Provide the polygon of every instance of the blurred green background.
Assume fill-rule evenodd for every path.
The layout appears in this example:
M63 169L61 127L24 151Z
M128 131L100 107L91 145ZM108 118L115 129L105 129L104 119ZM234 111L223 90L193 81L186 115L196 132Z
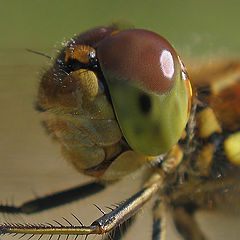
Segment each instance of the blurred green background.
M94 1L71 0L67 1L51 0L26 0L16 1L18 0L7 1L1 0L0 19L0 27L1 31L0 46L5 49L18 49L25 48L40 49L44 50L53 48L56 42L60 41L84 30L99 25L105 25L117 20L123 20L132 23L138 28L144 28L152 30L162 34L177 47L190 48L194 51L200 52L208 50L214 51L223 49L235 52L240 50L239 43L240 36L239 25L239 18L240 2L237 0L230 0L226 1L222 0L203 0L199 1L191 0L147 0L143 1L137 0L132 1L130 0L112 1L108 0Z
M144 0L118 0L95 0L90 1L74 0L0 0L0 139L0 200L7 201L13 197L16 204L32 197L36 194L41 196L54 191L78 184L85 180L63 160L58 148L44 132L41 126L39 113L34 111L33 106L36 97L38 82L42 72L50 64L48 59L26 51L27 48L42 52L52 56L56 55L56 50L61 46L61 42L87 29L101 25L106 25L114 21L125 21L133 24L138 28L144 28L158 32L170 41L175 47L178 53L191 64L190 58L207 58L239 56L240 50L240 39L239 22L240 0ZM128 197L127 191L130 185L135 185L135 176L129 179L123 187L113 188L109 192L81 203L77 203L73 206L62 210L43 212L42 222L50 221L58 215L68 217L70 212L76 213L84 222L89 223L99 214L91 204L95 203L101 206L109 206ZM239 217L231 219L224 216L212 216L206 219L207 213L203 213L199 219L204 230L209 233L210 239L239 239ZM134 228L131 239L150 239L151 233L151 218L145 221L145 214L139 226ZM174 240L179 238L168 223L168 239ZM35 222L41 221L41 216L37 215ZM16 218L7 217L11 220L16 220Z

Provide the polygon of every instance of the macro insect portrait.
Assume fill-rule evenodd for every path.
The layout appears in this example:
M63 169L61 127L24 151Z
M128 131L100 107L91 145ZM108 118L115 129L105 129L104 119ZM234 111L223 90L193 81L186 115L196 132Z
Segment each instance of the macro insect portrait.
M28 201L19 206L4 203L0 204L0 213L5 214L26 214L33 213L96 194L144 166L145 170L141 187L127 199L121 199L119 203L113 202L114 206L108 206L108 212L97 205L102 216L88 225L81 221L81 216L72 215L73 221L65 217L61 220L31 223L7 221L0 223L0 237L6 235L23 237L27 239L40 239L45 237L58 239L72 237L76 239L82 236L86 239L91 235L102 235L104 239L123 239L124 235L137 219L137 213L148 202L154 198L152 210L152 240L164 239L164 222L166 210L170 211L175 227L183 239L196 240L207 239L204 232L195 220L195 213L199 210L224 210L230 212L239 211L240 189L238 182L240 175L240 61L229 61L217 63L213 66L200 66L188 72L179 56L169 42L157 33L140 29L126 29L116 25L92 28L76 36L68 41L52 61L52 66L44 72L39 84L36 108L42 115L43 124L50 137L60 145L63 156L79 172L92 178L90 182L79 187L51 194Z

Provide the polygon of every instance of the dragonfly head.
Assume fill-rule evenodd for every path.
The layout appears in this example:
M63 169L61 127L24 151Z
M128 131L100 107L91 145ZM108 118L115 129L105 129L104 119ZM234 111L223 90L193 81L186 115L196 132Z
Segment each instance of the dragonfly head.
M96 49L96 54L102 71L108 86L113 105L118 122L124 136L131 148L136 151L145 155L154 156L167 152L176 144L181 137L188 119L191 102L191 85L186 70L174 49L164 38L157 34L149 31L137 29L123 31L117 32L111 36L100 41Z

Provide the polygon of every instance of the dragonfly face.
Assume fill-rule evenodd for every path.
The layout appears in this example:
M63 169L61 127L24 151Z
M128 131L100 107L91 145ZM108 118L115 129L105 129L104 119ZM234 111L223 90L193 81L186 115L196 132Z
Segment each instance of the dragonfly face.
M91 226L76 226L36 225L24 225L6 224L0 225L0 234L9 233L37 234L62 235L76 235L103 234L119 227L127 221L132 223L139 208L157 193L158 197L153 209L153 232L152 239L156 240L161 238L163 234L162 225L165 209L169 208L179 232L186 239L205 239L194 218L194 212L199 209L223 209L227 206L233 211L239 208L238 203L240 190L235 181L239 178L240 154L239 144L240 114L239 108L240 96L240 63L234 62L210 67L200 68L199 72L190 74L196 82L195 87L197 93L192 96L192 89L185 67L174 49L164 38L150 31L133 29L126 30L111 26L109 27L99 27L86 32L69 41L56 58L52 66L42 77L39 88L38 101L38 109L42 111L44 124L52 137L60 143L63 154L79 172L94 177L95 181L78 190L80 194L79 198L102 190L107 183L112 183L133 172L144 164L148 165L150 173L147 181L137 193L102 217L93 222ZM27 204L41 206L41 200L24 203L22 208L0 206L2 212L24 212Z
M61 144L66 157L83 173L93 175L98 174L102 179L112 180L109 174L118 178L122 171L124 175L155 156L168 152L177 142L180 138L186 125L191 103L191 86L185 70L178 55L169 43L160 36L152 32L144 30L129 30L121 31L109 28L97 28L78 37L67 45L57 58L53 67L43 77L40 85L39 96L39 105L50 116L45 122L48 129ZM123 166L119 169L111 169L111 162L118 162ZM133 169L125 169L130 163L135 161ZM101 168L101 173L96 172L97 168ZM53 116L52 112L58 113Z

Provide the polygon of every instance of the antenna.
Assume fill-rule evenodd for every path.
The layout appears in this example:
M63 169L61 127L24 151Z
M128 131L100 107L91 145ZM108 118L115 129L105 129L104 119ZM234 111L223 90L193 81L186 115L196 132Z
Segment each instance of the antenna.
M26 51L39 55L43 56L49 59L52 59L52 57L40 52L34 50L28 49L26 49Z

